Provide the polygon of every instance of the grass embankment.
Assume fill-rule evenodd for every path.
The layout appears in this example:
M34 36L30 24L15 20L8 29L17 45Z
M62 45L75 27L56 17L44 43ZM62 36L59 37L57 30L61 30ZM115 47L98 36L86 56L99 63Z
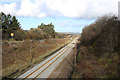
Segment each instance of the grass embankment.
M120 22L116 16L104 16L98 19L93 23L85 27L82 31L80 39L80 43L78 45L78 52L77 61L77 65L75 65L75 69L73 74L72 77L73 78L100 78L109 79L114 78L115 80L118 79L120 80L119 70L120 70L119 64L120 62L119 58L120 48Z
M31 42L28 40L23 41L25 42L21 42L17 44L13 44L13 45L7 43L3 43L2 61L2 76L5 77L12 77L17 76L19 75L27 69L30 68L31 65L36 64L44 60L45 59L44 57L48 55L61 47L70 42L70 40L68 39L49 39L51 40L39 41L35 41ZM32 63L31 64L31 59L33 55ZM12 74L14 75L9 75Z
M99 55L99 57L94 54L92 54L90 53L90 49L89 49L90 47L81 46L79 49L79 52L77 56L77 63L74 68L73 75L72 73L72 78L117 78L119 76L118 71L119 67L118 65L119 61L118 63L119 60L118 57L118 53L111 53L113 54L106 53L102 53L100 57Z

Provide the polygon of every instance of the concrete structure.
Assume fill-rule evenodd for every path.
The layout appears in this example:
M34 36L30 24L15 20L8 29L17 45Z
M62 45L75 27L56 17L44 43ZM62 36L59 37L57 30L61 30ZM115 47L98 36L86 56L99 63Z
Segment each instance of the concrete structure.
M120 21L120 0L118 3L118 18Z

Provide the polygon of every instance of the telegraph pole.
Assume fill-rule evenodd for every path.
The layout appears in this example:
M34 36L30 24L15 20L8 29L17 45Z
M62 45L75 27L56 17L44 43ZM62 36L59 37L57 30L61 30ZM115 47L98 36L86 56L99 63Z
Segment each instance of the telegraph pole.
M75 43L75 65L76 63L76 59L77 49L77 45Z
M32 45L30 45L30 49L31 57L31 61L30 65L32 65L34 54L33 48L35 48L33 45L34 43L32 39L32 42L30 42Z

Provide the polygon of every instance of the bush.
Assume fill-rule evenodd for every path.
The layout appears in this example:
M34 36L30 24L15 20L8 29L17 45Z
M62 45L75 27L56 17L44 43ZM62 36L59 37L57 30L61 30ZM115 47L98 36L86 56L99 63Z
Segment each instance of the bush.
M94 48L92 52L95 52L93 51L102 53L105 52L112 53L116 51L119 51L120 43L119 45L120 41L120 37L119 39L120 35L120 32L119 34L120 28L120 21L118 21L117 17L113 16L111 17L105 16L100 18L96 21L96 22L90 25L85 27L82 32L80 42L81 40L81 45L92 46L94 46L90 48ZM91 53L91 49L89 49L90 51Z
M22 30L18 30L14 33L15 37L14 35L15 40L18 40L16 41L20 40L24 40L26 36L25 32Z

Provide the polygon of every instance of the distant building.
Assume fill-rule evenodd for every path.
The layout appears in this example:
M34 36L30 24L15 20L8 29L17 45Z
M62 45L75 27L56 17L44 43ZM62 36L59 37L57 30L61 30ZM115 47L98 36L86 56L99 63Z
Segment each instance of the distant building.
M118 18L120 21L120 0L118 3Z

